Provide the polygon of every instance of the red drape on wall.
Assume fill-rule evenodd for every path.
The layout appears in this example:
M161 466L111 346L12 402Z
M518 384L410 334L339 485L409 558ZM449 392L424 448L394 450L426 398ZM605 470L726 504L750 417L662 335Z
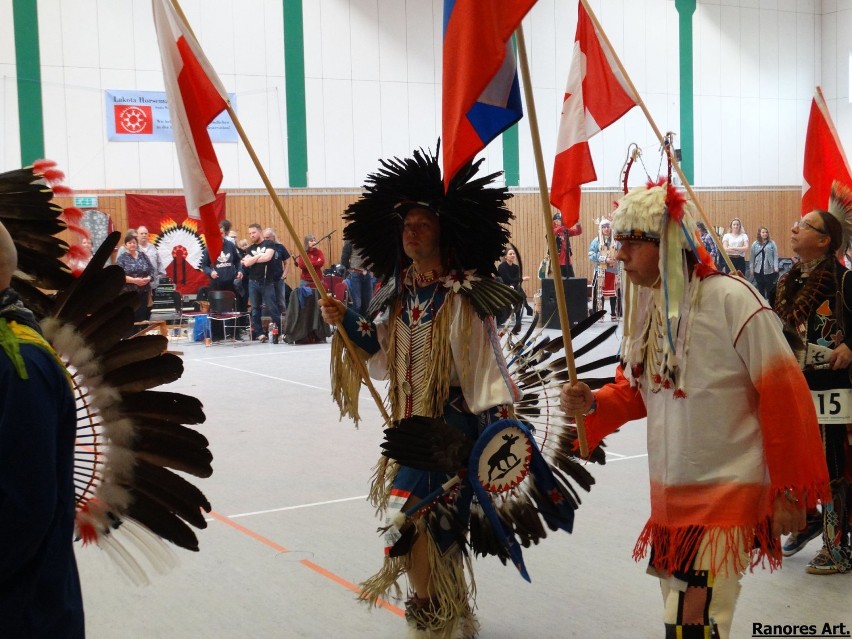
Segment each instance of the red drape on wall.
M206 244L198 225L198 220L188 218L185 198L181 196L169 196L126 194L128 222L132 229L142 225L146 226L149 232L149 241L157 247L165 273L173 282L177 290L182 294L193 294L199 287L208 285L208 279L201 269L201 257ZM215 203L217 219L221 221L225 218L225 194L218 194Z

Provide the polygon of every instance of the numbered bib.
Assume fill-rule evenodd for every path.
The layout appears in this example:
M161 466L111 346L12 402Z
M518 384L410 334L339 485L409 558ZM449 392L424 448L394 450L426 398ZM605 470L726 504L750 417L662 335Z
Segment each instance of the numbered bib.
M811 391L817 414L819 423L826 424L843 424L852 423L852 389L830 389L832 390Z

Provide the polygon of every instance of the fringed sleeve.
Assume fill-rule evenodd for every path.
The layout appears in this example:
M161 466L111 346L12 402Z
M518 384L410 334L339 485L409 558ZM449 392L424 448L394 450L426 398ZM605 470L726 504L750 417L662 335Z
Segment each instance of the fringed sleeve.
M350 358L357 357L364 363L374 354L380 351L376 326L348 308L343 319L343 327L348 337L355 347L355 353L348 351L339 332L335 333L332 339L330 365L332 396L341 411L341 416L350 416L358 424L360 420L358 405L360 388L362 381L359 369Z

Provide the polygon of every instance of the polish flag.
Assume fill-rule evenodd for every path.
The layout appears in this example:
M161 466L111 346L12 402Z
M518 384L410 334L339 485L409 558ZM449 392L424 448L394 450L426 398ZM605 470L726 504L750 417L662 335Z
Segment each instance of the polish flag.
M834 126L820 87L817 87L811 107L805 143L803 174L803 189L801 209L802 216L816 209L825 210L828 206L832 182L838 180L852 187L849 165Z
M210 255L218 256L221 251L222 242L214 204L223 176L206 127L228 106L227 94L219 79L190 30L169 0L152 0L154 19L162 61L165 87L189 217L200 219Z
M631 91L627 82L612 59L609 51L604 51L593 22L580 1L578 8L578 20L572 59L564 100L557 141L557 153L554 164L550 200L552 205L562 212L563 224L570 229L579 219L581 185L597 179L588 143L590 138L617 120L638 103L638 97Z

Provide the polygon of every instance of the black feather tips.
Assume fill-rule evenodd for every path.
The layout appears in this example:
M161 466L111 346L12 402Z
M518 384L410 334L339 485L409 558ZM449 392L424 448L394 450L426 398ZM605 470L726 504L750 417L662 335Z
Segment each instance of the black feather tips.
M445 271L474 271L484 276L492 274L510 235L507 225L514 216L504 204L511 196L507 188L491 186L499 172L476 178L482 160L468 163L456 174L445 193L438 158L439 143L435 152L419 149L410 158L381 160L381 169L367 177L362 197L347 208L343 218L348 222L343 236L362 252L371 269L383 283L400 274L410 261L403 252L401 238L403 218L407 210L417 207L427 208L436 214L440 222L440 244Z

